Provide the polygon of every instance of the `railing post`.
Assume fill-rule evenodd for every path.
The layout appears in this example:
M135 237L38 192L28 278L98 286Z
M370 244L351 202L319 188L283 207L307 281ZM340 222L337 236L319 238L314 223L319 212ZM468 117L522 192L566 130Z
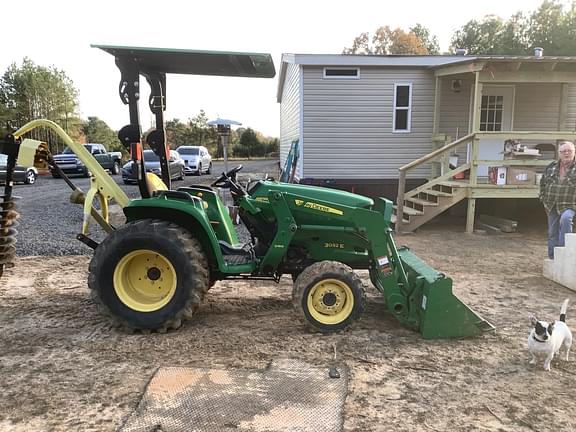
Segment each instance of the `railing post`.
M395 229L396 233L401 233L401 228L403 221L403 210L405 190L406 170L400 170L398 187L397 200L397 208Z

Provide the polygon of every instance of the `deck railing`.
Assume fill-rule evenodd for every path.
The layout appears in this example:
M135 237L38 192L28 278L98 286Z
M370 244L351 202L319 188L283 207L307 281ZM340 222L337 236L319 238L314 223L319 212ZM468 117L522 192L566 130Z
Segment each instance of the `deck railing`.
M469 134L437 149L422 157L399 168L399 180L397 198L396 231L400 232L403 221L405 199L414 196L433 185L450 179L459 173L469 170L469 185L473 187L478 185L478 166L544 166L549 164L553 159L527 160L514 159L498 160L479 160L478 155L482 139L499 140L505 141L509 139L523 141L557 142L559 140L576 140L576 132L568 131L511 131L509 132L478 132ZM443 169L439 176L424 184L406 193L406 179L409 171L433 161L440 162ZM466 153L470 155L470 161L455 168L450 168L448 162L451 153L462 153L462 151L457 152L458 147L469 146Z

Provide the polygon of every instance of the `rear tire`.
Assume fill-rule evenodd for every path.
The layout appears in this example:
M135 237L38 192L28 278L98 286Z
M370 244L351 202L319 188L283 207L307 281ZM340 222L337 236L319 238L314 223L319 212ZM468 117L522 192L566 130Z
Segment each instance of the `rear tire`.
M212 162L210 162L207 170L207 174L209 174L209 176L212 172Z
M160 332L180 327L182 320L191 318L201 303L209 286L208 262L200 244L188 231L174 224L162 220L146 219L127 224L113 232L97 247L90 263L88 283L92 297L102 312L111 317L116 325L133 330L156 330Z
M366 306L366 297L365 288L357 274L347 265L334 261L322 261L313 264L305 269L298 277L293 286L293 306L302 322L312 329L324 333L329 333L339 331L348 327L355 321L359 319Z

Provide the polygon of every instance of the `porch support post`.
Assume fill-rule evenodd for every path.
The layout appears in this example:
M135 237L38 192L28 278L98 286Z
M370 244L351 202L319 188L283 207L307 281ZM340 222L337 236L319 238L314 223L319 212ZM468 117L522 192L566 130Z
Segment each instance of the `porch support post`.
M475 210L476 200L475 198L469 198L468 201L467 217L466 226L466 233L471 234L473 233L474 229Z
M476 133L479 131L480 107L481 86L479 82L479 72L475 72L474 93L472 115L472 133ZM474 137L470 154L471 155L470 160L471 167L470 168L470 186L475 187L477 183L477 167L476 163L478 159L478 148L480 143L478 138ZM468 203L466 227L466 233L473 233L474 229L475 212L476 198L468 198Z
M439 130L440 114L441 95L442 87L442 78L437 76L435 81L435 101L434 105L433 126L433 136L437 134Z
M562 83L561 86L560 100L559 113L558 122L558 126L557 130L561 131L570 129L566 124L567 115L568 91L568 83Z
M472 142L471 160L470 171L470 187L473 188L477 185L477 167L476 162L478 159L478 151L480 140L475 137ZM468 198L467 218L466 225L466 232L470 234L474 232L475 212L476 198Z
M480 76L479 72L475 72L474 94L473 98L472 119L472 129L471 133L475 133L479 131L480 109L480 104L481 90L482 88L479 82L479 78Z
M442 78L436 75L435 84L435 94L434 105L433 122L432 143L432 147L434 151L441 146L447 144L444 141L439 147L437 139L437 135L439 131L440 115L441 98L442 86ZM447 160L446 155L442 155L440 160L432 161L431 165L431 169L430 178L432 179L443 174L444 172L444 161Z

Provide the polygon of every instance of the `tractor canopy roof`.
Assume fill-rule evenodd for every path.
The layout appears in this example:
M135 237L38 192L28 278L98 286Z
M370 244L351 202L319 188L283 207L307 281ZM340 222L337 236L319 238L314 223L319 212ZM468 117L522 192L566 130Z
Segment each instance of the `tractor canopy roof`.
M95 48L99 48L113 55L118 59L127 58L137 61L141 71L145 73L182 74L243 77L270 78L275 77L275 68L270 54L260 53L191 50L141 47L133 47L102 45L90 45Z

